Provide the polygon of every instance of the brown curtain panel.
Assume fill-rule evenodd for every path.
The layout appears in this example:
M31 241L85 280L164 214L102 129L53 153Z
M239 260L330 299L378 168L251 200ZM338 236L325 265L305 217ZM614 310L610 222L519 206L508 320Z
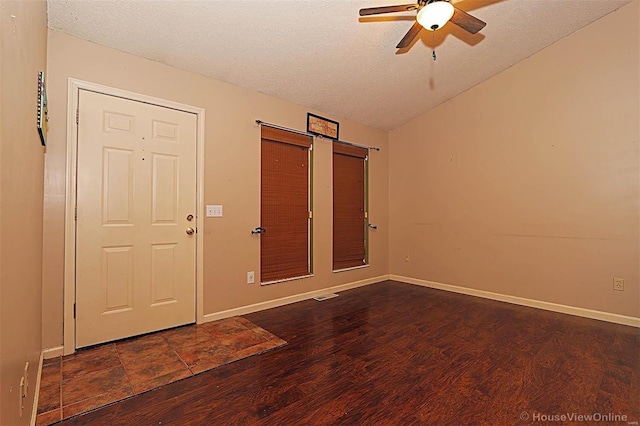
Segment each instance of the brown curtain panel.
M365 234L366 230L365 211L365 160L368 150L334 142L333 147L333 270L365 265Z
M261 236L261 283L308 275L309 271L309 150L312 137L263 126L261 146L261 226L266 230Z

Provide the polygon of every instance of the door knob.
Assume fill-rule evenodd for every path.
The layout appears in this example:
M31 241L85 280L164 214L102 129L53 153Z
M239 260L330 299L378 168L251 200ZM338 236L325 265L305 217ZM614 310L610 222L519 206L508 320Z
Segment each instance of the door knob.
M190 235L194 234L195 231L194 228L190 227L187 227L186 232L186 234Z

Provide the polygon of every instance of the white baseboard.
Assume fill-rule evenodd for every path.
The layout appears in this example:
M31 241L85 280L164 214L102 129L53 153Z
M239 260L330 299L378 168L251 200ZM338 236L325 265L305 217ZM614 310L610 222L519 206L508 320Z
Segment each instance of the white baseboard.
M54 358L63 355L63 346L56 347L43 349L40 356L39 365L37 374L37 378L34 397L31 417L30 426L35 426L37 418L37 411L38 407L40 386L44 360Z
M640 318L582 308L525 298L507 295L480 290L435 282L391 274L388 279L392 280L437 289L499 301L551 311L583 317L615 323L636 327L640 327Z
M30 426L34 426L36 425L39 396L40 387L42 371L43 370L44 350L40 355L36 382L34 390L34 395L30 421Z
M234 316L243 315L255 312L285 305L313 298L326 293L334 293L368 285L383 281L389 279L389 274L367 279L331 287L281 298L249 305L209 314L204 314L202 322L209 322Z
M42 354L44 358L45 359L49 359L64 355L64 347L62 346L57 346L59 347L48 348L43 350Z

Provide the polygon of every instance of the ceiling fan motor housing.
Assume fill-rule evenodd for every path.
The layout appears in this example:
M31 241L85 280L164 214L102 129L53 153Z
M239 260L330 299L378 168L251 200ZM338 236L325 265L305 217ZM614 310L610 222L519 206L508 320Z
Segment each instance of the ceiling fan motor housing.
M425 29L434 31L442 27L450 20L454 13L455 9L449 2L442 0L435 0L430 2L418 11L417 20Z

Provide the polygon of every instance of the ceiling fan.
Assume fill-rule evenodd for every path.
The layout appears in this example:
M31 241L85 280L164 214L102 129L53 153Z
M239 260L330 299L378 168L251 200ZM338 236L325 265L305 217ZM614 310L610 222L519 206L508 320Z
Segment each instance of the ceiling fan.
M404 48L410 45L422 28L432 31L435 31L443 26L450 20L451 22L472 34L476 33L486 26L486 23L477 18L454 6L447 0L418 0L416 4L411 4L392 6L376 7L359 9L359 16L367 16L388 13L418 10L416 21L396 47L397 48Z

